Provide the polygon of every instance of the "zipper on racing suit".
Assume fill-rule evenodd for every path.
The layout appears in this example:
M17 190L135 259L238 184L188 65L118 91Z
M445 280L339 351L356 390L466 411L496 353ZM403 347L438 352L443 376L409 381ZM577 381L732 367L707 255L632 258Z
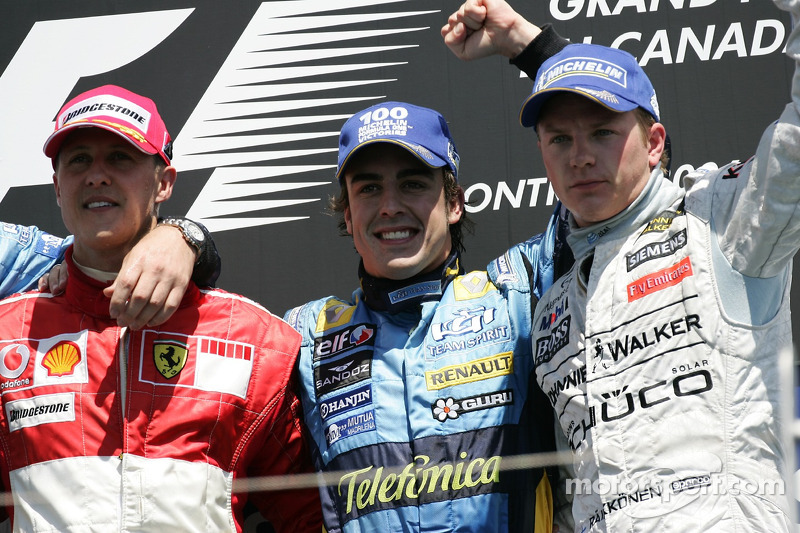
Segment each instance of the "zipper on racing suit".
M129 332L127 327L121 327L119 337L119 366L120 378L119 389L120 395L121 417L123 425L126 425L126 415L125 411L127 391L127 358L129 350ZM124 441L122 445L124 454L125 445ZM123 427L123 435L126 434Z
M136 524L141 524L144 513L144 502L142 496L144 492L143 473L140 468L130 463L131 456L127 453L128 431L128 424L126 411L127 405L128 358L130 350L130 330L126 327L121 327L119 338L119 369L120 381L119 386L122 432L121 452L118 458L121 460L120 499L122 506L120 518L120 531Z

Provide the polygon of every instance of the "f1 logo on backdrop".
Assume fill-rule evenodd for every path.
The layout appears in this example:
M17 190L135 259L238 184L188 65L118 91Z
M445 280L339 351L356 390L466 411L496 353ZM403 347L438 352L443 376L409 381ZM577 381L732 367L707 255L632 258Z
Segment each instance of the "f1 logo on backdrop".
M396 80L374 77L374 69L389 69L405 63L375 61L371 54L414 47L413 33L427 29L421 19L440 10L416 11L407 10L409 0L341 0L334 7L326 0L269 1L260 4L184 125L175 137L174 166L182 172L209 168L211 175L186 215L202 222L213 232L303 219L305 215L276 217L262 215L265 210L317 201L321 198L267 199L281 192L328 185L329 181L282 181L280 177L329 168L333 165L286 165L286 159L336 151L339 125L351 114L325 112L333 104L349 104L352 113L385 95L383 84ZM0 184L0 200L12 186L44 185L51 182L52 167L41 151L41 143L53 129L53 118L81 78L111 72L147 54L180 28L197 8L191 8L35 22L0 78L0 97L5 104L0 112L1 123L25 127L3 127L0 138ZM365 41L386 34L402 35L403 44L369 47ZM286 149L287 142L318 139L317 147L303 150ZM302 125L330 124L329 131L302 131ZM396 5L395 12L369 12L379 6ZM269 133L293 125L295 133ZM337 97L337 90L351 88L346 97ZM381 24L368 29L363 24L380 20ZM323 83L315 79L325 75ZM258 216L246 216L258 210Z
M176 29L192 13L192 9L61 20L38 21L34 24L0 78L0 98L4 103L0 112L0 120L7 126L0 129L0 171L5 178L0 181L0 198L4 197L11 187L47 184L51 182L52 168L49 161L42 153L43 142L53 130L53 119L80 78L114 70L137 59L155 47ZM112 33L116 38L110 39Z

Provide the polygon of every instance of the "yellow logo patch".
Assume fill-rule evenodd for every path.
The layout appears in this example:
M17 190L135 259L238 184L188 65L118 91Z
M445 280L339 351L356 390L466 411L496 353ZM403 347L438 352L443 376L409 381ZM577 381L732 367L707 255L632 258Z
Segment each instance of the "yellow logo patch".
M454 291L454 296L456 301L463 301L478 298L483 296L491 290L496 290L496 287L490 282L486 271L474 271L457 278L453 281Z
M169 379L177 375L185 366L188 354L187 345L176 341L164 341L153 345L154 362L157 369L165 378Z
M326 331L328 329L348 323L351 319L356 308L336 299L332 299L325 304L318 317L316 328L316 332L319 333Z
M650 221L647 227L640 233L643 235L650 232L661 232L666 231L670 228L675 217L683 215L683 210L679 210L675 211L665 211Z
M513 352L505 352L474 360L445 367L432 371L425 371L426 386L428 390L437 390L447 387L478 381L513 373Z
M69 341L58 343L58 344L47 352L42 361L42 365L47 368L48 376L57 376L72 375L76 366L81 360L81 352L80 348L76 343Z

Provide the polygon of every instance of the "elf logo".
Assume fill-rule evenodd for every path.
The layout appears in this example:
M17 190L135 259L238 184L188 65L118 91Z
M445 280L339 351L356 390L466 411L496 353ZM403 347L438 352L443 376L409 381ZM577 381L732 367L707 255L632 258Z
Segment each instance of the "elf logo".
M349 327L337 332L318 338L314 340L314 360L316 361L337 355L353 348L365 346L373 346L375 341L374 336L376 326L371 324L359 324L352 327Z

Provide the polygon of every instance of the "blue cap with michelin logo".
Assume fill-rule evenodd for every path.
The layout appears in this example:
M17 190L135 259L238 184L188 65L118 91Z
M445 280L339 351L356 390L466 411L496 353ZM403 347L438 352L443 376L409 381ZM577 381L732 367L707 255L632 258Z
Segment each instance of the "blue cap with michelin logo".
M546 61L538 71L532 93L523 103L520 113L520 121L523 126L535 127L538 122L540 112L546 101L556 93L565 91L580 94L614 111L625 112L641 107L659 121L660 115L656 94L651 82L634 57L626 51L593 44L570 44Z
M372 106L353 115L343 126L339 138L338 164L336 174L337 180L341 181L343 177L343 170L352 156L361 148L370 144L382 142L395 144L404 148L430 167L449 167L457 178L458 173L459 157L444 116L431 109L401 102L387 101Z

